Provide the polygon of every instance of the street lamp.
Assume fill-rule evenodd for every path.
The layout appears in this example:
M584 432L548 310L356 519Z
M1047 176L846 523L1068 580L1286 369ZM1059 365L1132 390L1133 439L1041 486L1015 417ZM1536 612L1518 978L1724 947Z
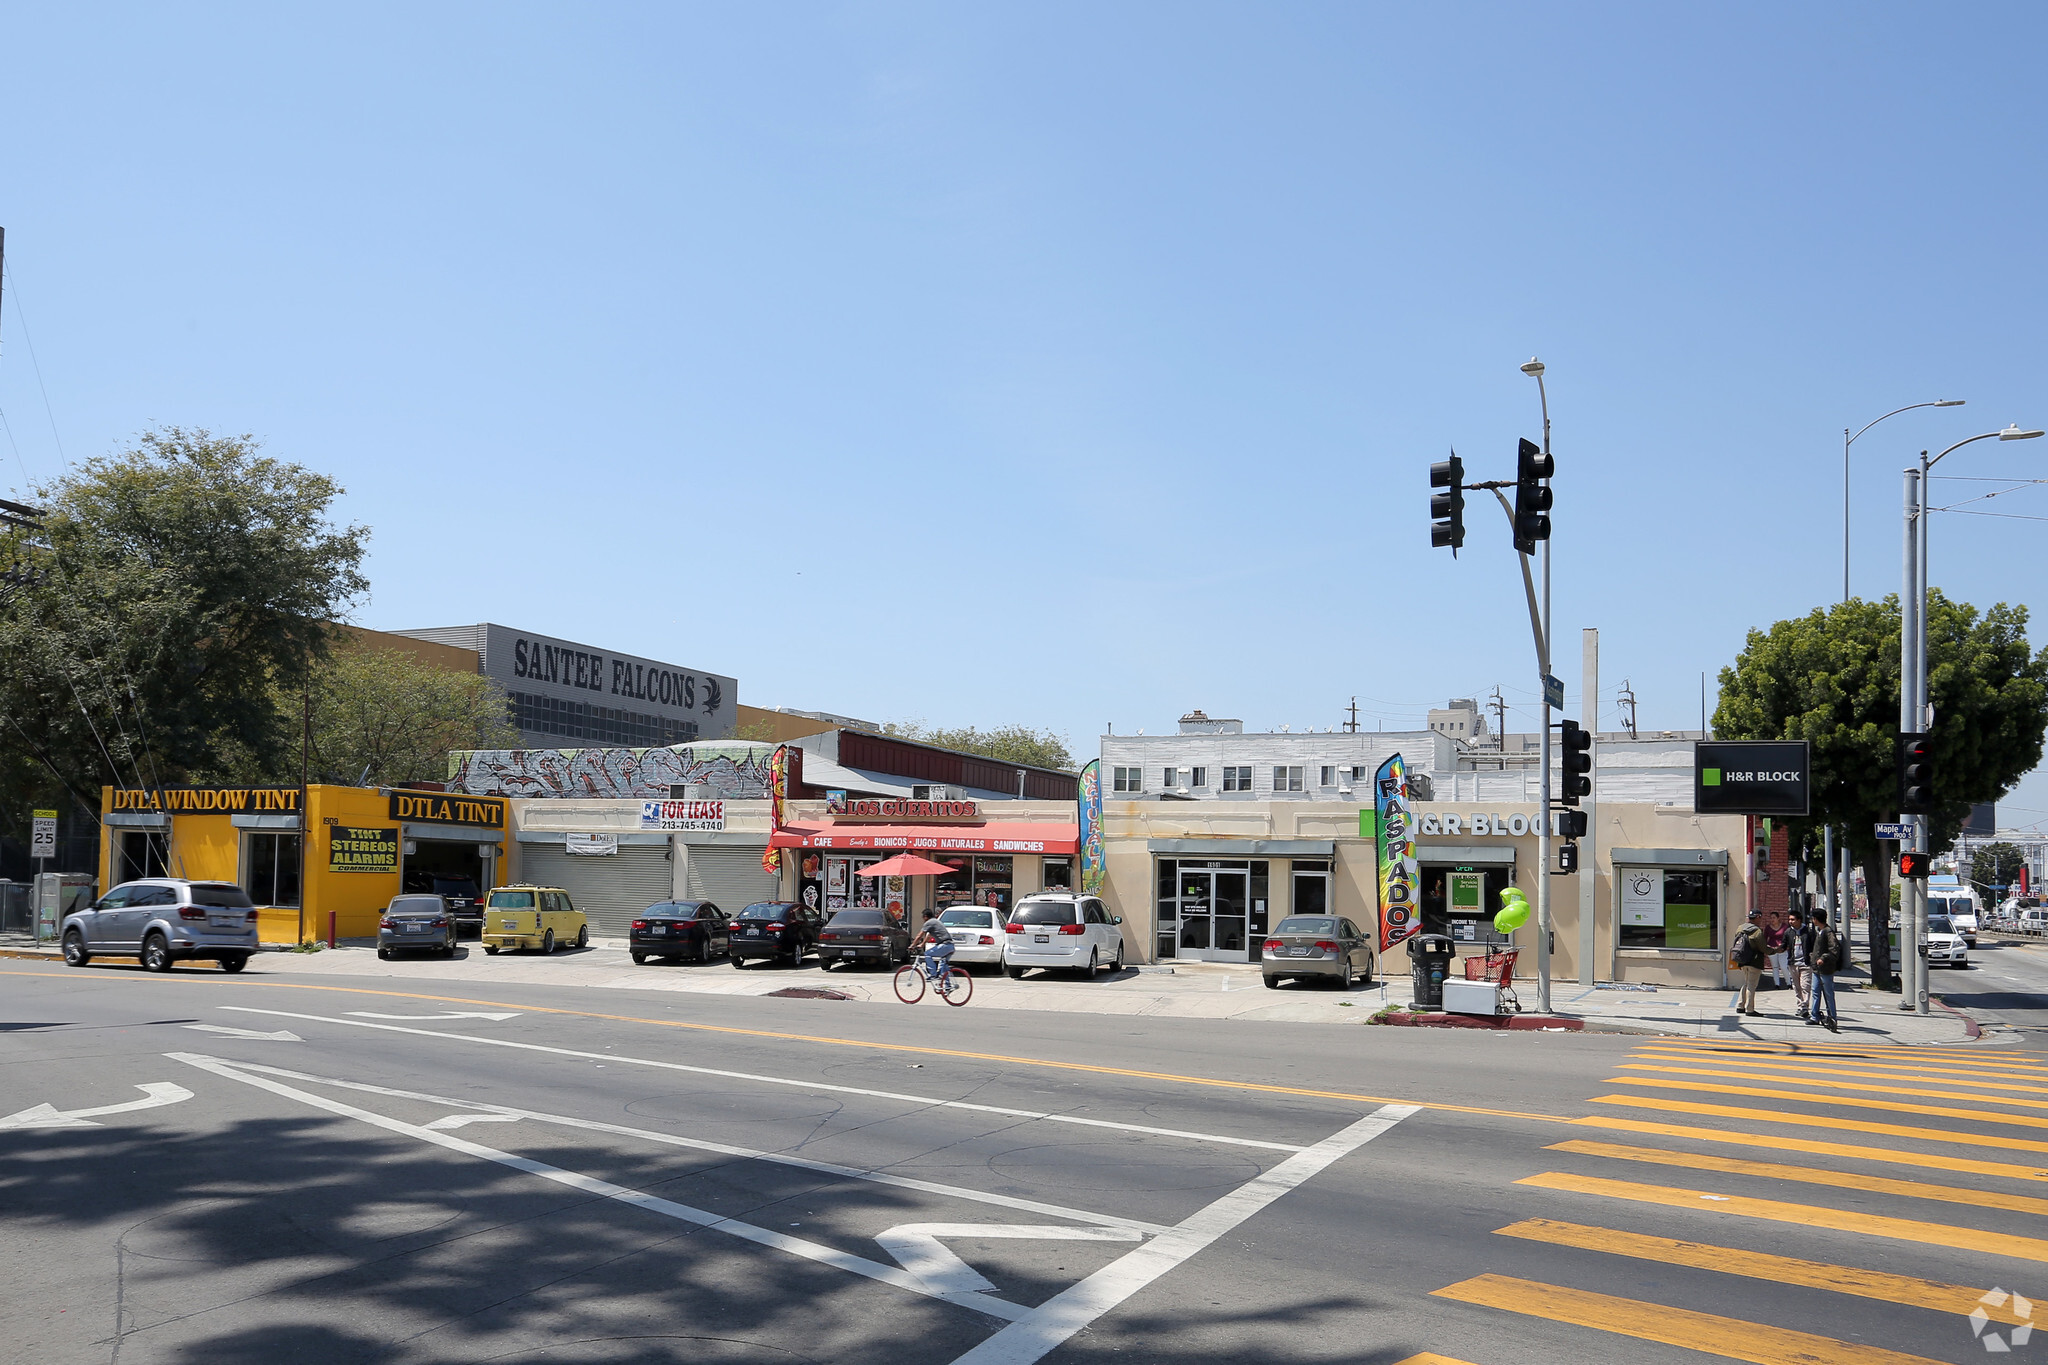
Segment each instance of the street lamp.
M1904 583L1902 597L1902 672L1900 733L1921 733L1929 728L1927 613L1929 488L1932 467L1962 446L1988 439L2007 441L2035 439L2045 434L2039 429L2021 429L2015 423L2006 428L1978 434L1953 444L1931 458L1923 451L1917 468L1905 469ZM1901 936L1902 1008L1928 1014L1927 968L1918 951L1926 920L1926 896L1920 884L1909 879L1902 888L1902 912L1909 919ZM1912 840L1915 851L1931 853L1927 817L1901 814L1913 827Z
M1842 601L1847 602L1850 596L1850 548L1850 449L1856 439L1882 421L1906 411L1927 407L1950 407L1966 405L1966 400L1934 400L1902 407L1873 420L1851 435L1848 428L1844 428L1844 526L1843 537L1844 559L1844 579Z

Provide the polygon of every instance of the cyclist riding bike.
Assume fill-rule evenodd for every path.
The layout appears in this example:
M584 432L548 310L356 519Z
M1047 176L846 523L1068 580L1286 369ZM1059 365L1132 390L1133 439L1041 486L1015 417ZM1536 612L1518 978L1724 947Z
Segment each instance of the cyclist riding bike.
M936 982L943 975L956 949L949 932L934 912L929 912L917 941L926 944L922 959L922 968L927 978Z

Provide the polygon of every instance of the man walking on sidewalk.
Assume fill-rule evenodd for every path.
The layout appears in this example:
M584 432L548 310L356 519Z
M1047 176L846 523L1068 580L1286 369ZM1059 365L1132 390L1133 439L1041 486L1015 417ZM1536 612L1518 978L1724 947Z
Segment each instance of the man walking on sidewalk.
M1831 1032L1838 1032L1838 1018L1834 988L1834 976L1846 960L1846 946L1841 936L1825 916L1818 916L1811 942L1812 977L1812 995L1808 1023L1822 1025Z
M1786 956L1796 992L1796 1013L1804 1021L1811 1022L1812 996L1812 941L1814 933L1813 921L1808 911L1796 908L1792 913L1792 923L1786 936Z
M1756 1006L1756 995L1766 954L1760 911L1752 908L1748 913L1747 922L1734 936L1731 946L1731 961L1741 975L1742 982L1735 1012L1739 1015L1761 1016Z

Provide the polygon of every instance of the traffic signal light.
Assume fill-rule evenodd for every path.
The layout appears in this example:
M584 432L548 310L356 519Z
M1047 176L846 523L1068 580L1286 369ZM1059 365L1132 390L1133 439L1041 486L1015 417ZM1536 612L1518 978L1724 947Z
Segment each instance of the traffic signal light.
M1592 790L1590 750L1593 736L1574 721L1565 720L1560 723L1562 786L1559 800L1568 805L1576 805L1581 797L1590 795Z
M1905 851L1898 855L1897 864L1898 872L1902 879L1911 879L1927 878L1931 873L1932 854L1921 852Z
M1451 548L1455 557L1465 538L1464 523L1463 462L1453 451L1449 460L1431 464L1430 487L1447 491L1433 493L1430 499L1432 548Z
M1552 494L1547 482L1554 470L1554 459L1524 437L1519 444L1516 492L1514 506L1514 544L1519 553L1533 554L1536 542L1549 539L1551 531L1549 514L1552 504Z
M1931 814L1934 810L1934 763L1930 736L1924 733L1902 733L1899 738L1898 761L1899 789L1899 809L1902 814Z
M1589 822L1587 813L1582 810L1568 810L1557 812L1557 833L1564 839L1575 839L1584 837L1588 834Z
M1579 851L1577 843L1567 842L1560 846L1558 857L1558 869L1560 873L1575 873L1579 866Z

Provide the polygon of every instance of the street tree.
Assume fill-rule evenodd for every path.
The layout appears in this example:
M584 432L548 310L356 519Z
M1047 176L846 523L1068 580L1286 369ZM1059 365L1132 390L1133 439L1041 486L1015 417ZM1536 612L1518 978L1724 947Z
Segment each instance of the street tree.
M100 785L177 786L217 766L223 747L237 749L274 768L298 748L298 714L279 712L278 694L301 692L328 645L325 622L341 617L368 588L360 569L368 529L334 524L330 512L342 489L327 476L259 453L254 439L169 427L144 433L131 447L90 460L32 492L44 515L33 536L0 527L0 555L31 570L0 605L0 780L0 808L10 813L58 796L89 818L97 818Z
M1896 595L1877 602L1856 599L1751 632L1735 664L1722 670L1714 735L1722 739L1807 740L1812 751L1812 816L1791 823L1795 847L1812 843L1822 826L1833 825L1863 869L1868 888L1873 981L1895 981L1889 946L1888 866L1872 826L1897 817L1896 751L1899 699L1900 613ZM1982 613L1935 590L1929 593L1928 642L1936 781L1932 847L1948 848L1975 803L1998 800L2040 762L2048 720L2048 650L2033 652L2026 639L2027 610L2001 603Z
M1969 879L1987 894L1991 894L1993 888L2002 887L2011 888L2017 885L2025 860L2022 850L2012 843L2000 841L1982 846L1973 853L1968 873Z
M1000 761L1071 772L1075 766L1066 738L1048 730L1043 731L1021 724L1012 724L985 731L972 726L954 728L928 727L921 721L890 722L884 728L884 733L913 742L986 756Z

